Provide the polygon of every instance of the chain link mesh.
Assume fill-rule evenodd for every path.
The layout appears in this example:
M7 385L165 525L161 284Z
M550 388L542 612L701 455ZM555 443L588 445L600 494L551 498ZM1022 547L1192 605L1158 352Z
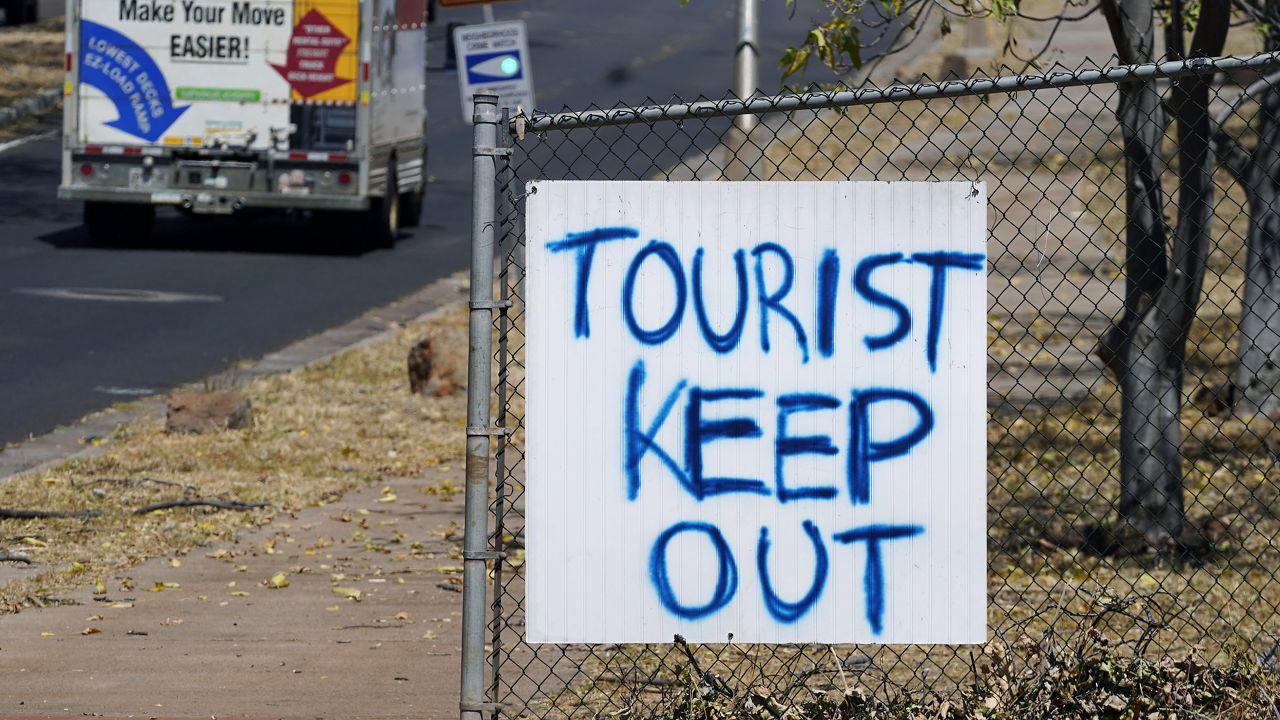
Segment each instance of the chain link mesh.
M1088 530L1113 523L1120 494L1120 397L1116 379L1099 356L1099 342L1126 307L1126 152L1116 111L1126 84L1144 83L1160 93L1158 164L1164 227L1172 234L1180 189L1169 77L1058 68L1037 77L1067 81L1031 89L1026 77L862 90L840 96L820 93L752 101L761 123L747 136L734 129L732 115L745 107L739 98L699 99L703 104L591 107L588 113L625 124L594 126L577 115L535 116L498 173L500 289L513 306L496 318L498 422L515 431L498 445L492 543L507 559L492 566L489 697L510 717L594 717L625 710L641 718L688 689L681 673L692 665L705 682L723 680L790 699L856 685L871 694L944 698L972 681L981 646L673 645L530 645L523 643L524 321L523 189L528 180L983 180L989 189L988 430L988 621L990 641L1018 656L1022 640L1069 642L1097 628L1133 652L1175 659L1199 652L1212 664L1244 651L1268 664L1276 652L1280 516L1275 416L1230 413L1248 255L1269 249L1248 247L1251 208L1272 195L1248 189L1236 156L1258 155L1262 112L1280 112L1265 79L1280 66L1274 56L1258 56L1228 72L1209 72L1211 115L1227 118L1212 140L1220 161L1212 172L1210 242L1202 291L1187 344L1181 427L1186 516L1213 548L1200 556L1121 553L1092 541ZM1215 59L1200 63L1200 73L1232 63ZM1280 179L1273 167L1257 178L1262 184Z

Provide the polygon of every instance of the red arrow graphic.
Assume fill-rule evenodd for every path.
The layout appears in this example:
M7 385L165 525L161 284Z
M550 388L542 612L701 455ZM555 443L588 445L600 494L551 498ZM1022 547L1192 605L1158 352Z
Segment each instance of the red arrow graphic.
M290 41L286 65L272 65L303 98L309 98L353 81L348 78L339 78L336 74L336 65L343 50L351 41L318 10L310 10L296 26Z

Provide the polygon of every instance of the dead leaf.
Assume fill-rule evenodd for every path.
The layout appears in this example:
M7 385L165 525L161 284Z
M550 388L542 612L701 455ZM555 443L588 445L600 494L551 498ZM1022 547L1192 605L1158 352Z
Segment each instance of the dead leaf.
M90 626L83 629L80 634L85 636L89 635L100 634L101 630L95 627Z
M290 582L286 573L282 572L276 572L267 583L267 587L271 589L282 589L290 586Z
M336 586L331 589L334 594L344 597L352 599L359 602L363 594L361 590L355 588L341 587Z

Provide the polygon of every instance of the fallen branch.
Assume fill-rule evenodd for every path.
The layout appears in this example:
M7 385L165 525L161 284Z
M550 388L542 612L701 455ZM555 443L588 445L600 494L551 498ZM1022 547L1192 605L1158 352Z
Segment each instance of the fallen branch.
M235 501L194 498L183 498L151 504L129 512L130 515L139 516L166 509L186 507L204 507L221 510L244 511L271 507L266 503L247 503ZM32 510L0 508L0 519L30 520L51 519L73 519L84 520L107 516L105 512L94 510L72 511Z
M36 510L27 510L4 508L0 508L0 519L64 519L69 518L82 520L102 516L102 512L89 510L81 511L58 511Z
M622 674L608 673L603 673L597 677L597 681L610 682L625 685L635 685L659 687L672 687L680 685L676 681L660 677L642 675L634 669Z
M19 563L27 565L31 565L35 562L27 556L5 553L0 553L0 562L10 562Z
M132 515L143 515L166 509L189 507L205 507L222 510L244 511L271 507L266 503L247 503L236 501L214 500L195 498L183 498L148 505L133 511Z

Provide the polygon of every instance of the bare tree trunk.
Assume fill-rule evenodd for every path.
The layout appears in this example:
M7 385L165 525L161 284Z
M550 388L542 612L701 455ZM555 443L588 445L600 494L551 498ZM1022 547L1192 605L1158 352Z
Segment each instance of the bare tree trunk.
M1280 416L1280 88L1266 88L1260 103L1259 136L1256 150L1252 155L1241 180L1247 191L1250 210L1250 220L1247 238L1247 261L1242 314L1239 329L1239 359L1233 380L1234 411L1241 416L1262 413L1272 417ZM1273 49L1280 47L1280 39L1273 34L1267 45ZM1276 2L1268 2L1268 15L1280 13Z
M1158 414L1159 409L1178 404L1178 395L1166 392L1173 378L1158 376L1169 371L1153 342L1159 322L1153 314L1156 297L1167 279L1166 230L1162 215L1163 195L1159 180L1158 145L1164 133L1159 93L1153 83L1120 84L1118 116L1122 132L1126 177L1125 216L1125 292L1123 313L1104 336L1098 352L1119 383L1122 397L1121 428L1121 468L1122 494L1118 513L1146 538L1150 529L1162 527L1172 518L1176 525L1181 525L1181 477L1177 428ZM1150 0L1103 0L1102 4L1121 62L1132 65L1153 60L1154 14ZM1178 500L1171 508L1169 499Z
M1166 547L1186 539L1181 449L1182 380L1185 372L1185 345L1198 304L1209 244L1209 222L1212 211L1211 119L1208 112L1209 80L1196 76L1176 82L1171 107L1177 121L1178 221L1174 236L1171 271L1165 263L1165 233L1160 212L1161 195L1155 161L1162 126L1156 110L1146 111L1158 97L1152 85L1131 86L1122 91L1121 118L1126 154L1128 224L1126 230L1126 305L1124 315L1109 333L1102 352L1121 386L1121 493L1119 512L1122 520L1151 546ZM1120 0L1106 12L1122 58L1150 59L1154 30L1151 0ZM1221 51L1228 25L1230 0L1205 0L1192 47L1192 55L1216 55ZM1158 247L1159 261L1152 257Z
M1123 361L1125 344L1167 276L1165 225L1161 214L1163 201L1159 178L1158 144L1163 134L1160 97L1152 83L1125 83L1118 86L1119 104L1117 115L1121 123L1126 177L1125 218L1125 293L1123 315L1102 338L1098 353L1117 378L1123 377L1127 363ZM1120 61L1126 64L1144 63L1153 60L1154 14L1150 0L1101 0L1110 27Z

